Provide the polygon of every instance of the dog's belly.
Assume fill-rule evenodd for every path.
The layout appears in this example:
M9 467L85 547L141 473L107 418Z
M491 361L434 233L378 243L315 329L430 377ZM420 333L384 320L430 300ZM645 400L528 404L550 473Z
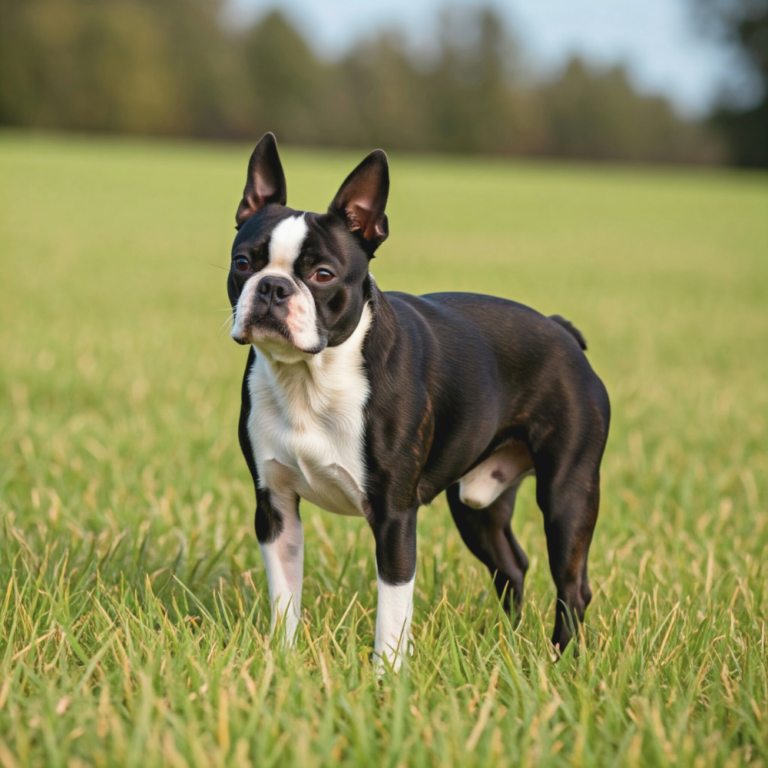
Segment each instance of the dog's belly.
M461 501L468 506L477 509L483 509L489 506L507 489L519 483L523 478L532 473L533 463L529 450L523 442L515 442L497 451L459 480L459 493Z
M348 471L337 464L321 464L303 461L294 456L295 462L283 463L275 459L263 461L261 471L264 477L264 484L267 488L282 493L289 489L311 503L327 511L347 516L362 516L364 500L363 493Z

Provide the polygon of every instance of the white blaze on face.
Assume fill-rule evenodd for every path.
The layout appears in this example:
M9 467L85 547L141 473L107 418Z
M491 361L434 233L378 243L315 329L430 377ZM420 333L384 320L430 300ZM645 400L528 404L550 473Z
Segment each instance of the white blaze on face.
M240 325L240 318L248 315L248 309L253 303L258 285L262 278L268 275L284 277L290 280L296 289L288 301L288 311L286 323L291 336L291 341L299 350L315 350L321 345L317 327L317 314L314 299L308 287L300 280L295 277L294 266L300 252L308 231L308 227L303 214L283 219L273 230L268 246L269 258L266 267L249 278L245 284L237 304L232 336L237 338L242 336L243 330ZM275 337L271 336L266 340L270 352L274 350ZM256 346L261 346L259 337L252 340Z
M274 228L269 243L269 262L266 268L259 274L279 274L292 277L294 264L299 254L308 230L303 214L298 216L290 217L283 220Z

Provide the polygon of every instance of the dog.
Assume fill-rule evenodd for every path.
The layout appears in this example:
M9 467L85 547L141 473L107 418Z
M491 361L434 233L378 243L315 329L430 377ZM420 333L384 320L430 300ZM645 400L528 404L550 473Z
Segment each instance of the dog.
M606 388L588 363L582 333L560 316L546 317L525 306L502 298L464 293L443 293L420 296L379 290L369 265L389 231L385 210L389 189L388 157L381 149L371 153L347 176L325 214L297 211L287 206L286 183L274 135L267 132L249 158L246 187L237 211L227 290L233 311L232 338L249 349L242 389L239 441L254 483L256 499L255 528L268 579L272 627L283 625L287 642L292 644L300 621L303 567L303 537L299 509L300 497L332 513L365 517L374 534L378 592L373 660L378 670L398 669L409 646L417 552L417 511L443 492L464 543L488 569L506 611L519 615L528 558L510 529L516 494L522 479L535 474L537 502L543 514L551 573L558 593L552 643L562 651L578 629L591 598L586 563L600 504L600 467L609 428L610 406Z

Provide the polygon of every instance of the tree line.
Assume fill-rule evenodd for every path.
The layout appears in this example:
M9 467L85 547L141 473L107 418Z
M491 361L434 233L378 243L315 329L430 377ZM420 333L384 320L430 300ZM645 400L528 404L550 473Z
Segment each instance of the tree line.
M320 57L285 16L275 9L240 29L222 23L223 0L0 0L0 125L65 130L250 140L270 129L285 143L356 147L648 162L718 163L731 157L727 140L712 122L684 121L664 97L639 94L622 66L599 70L574 57L560 73L542 83L525 71L522 52L511 30L492 9L443 11L436 45L429 55L414 53L397 32L383 32L358 42L342 59L331 62Z

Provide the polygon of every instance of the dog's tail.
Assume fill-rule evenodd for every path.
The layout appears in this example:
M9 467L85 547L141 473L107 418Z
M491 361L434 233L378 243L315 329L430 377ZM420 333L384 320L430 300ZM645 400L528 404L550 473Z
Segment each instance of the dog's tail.
M552 320L561 326L573 336L581 348L583 350L587 351L587 343L583 335L579 329L574 326L571 322L559 315L555 314L548 318Z

